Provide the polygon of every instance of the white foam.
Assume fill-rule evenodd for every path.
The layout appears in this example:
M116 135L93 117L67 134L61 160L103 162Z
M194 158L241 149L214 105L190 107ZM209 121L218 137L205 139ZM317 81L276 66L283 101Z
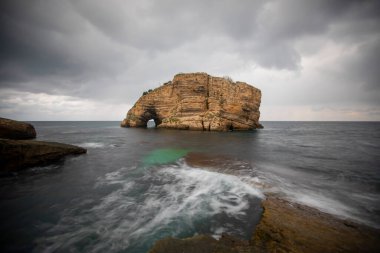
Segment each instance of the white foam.
M312 179L312 175L306 173L301 171L296 171L289 168L272 166L268 167L267 166L257 171L259 175L258 178L266 186L260 189L265 193L275 194L289 200L290 201L309 206L317 209L323 212L329 213L342 218L351 220L368 225L368 226L379 227L375 223L366 217L364 217L362 212L356 206L349 202L343 202L338 194L328 189L324 189L324 179L316 177ZM355 193L354 189L346 189L342 186L336 183L335 190L341 194L345 192L350 195L349 200L357 202L364 198L367 201L377 201L378 197L366 194L365 196Z
M43 251L50 247L48 253L57 249L67 250L87 236L97 236L96 242L89 245L86 251L97 252L113 252L125 249L132 245L145 245L158 236L175 236L186 231L194 231L195 222L210 218L216 214L222 214L228 217L244 220L246 215L253 215L247 213L250 203L250 198L263 198L261 191L244 182L236 176L207 171L188 167L182 164L171 167L148 170L140 177L132 181L128 177L129 171L125 168L107 174L98 180L97 187L106 187L110 185L118 187L103 198L95 206L88 208L67 209L59 222L50 232L51 236L39 240L39 250ZM214 226L212 233L215 237L220 237L221 233L228 230L228 224L219 225Z
M220 213L224 213L231 216L236 216L243 215L248 208L249 203L247 198L248 196L263 197L262 192L243 182L237 176L228 175L192 168L166 168L157 172L160 177L168 177L175 184L165 184L162 186L157 186L151 187L150 192L156 192L160 187L160 191L165 197L160 199L154 194L146 199L144 203L145 211L156 210L156 213L148 223L138 227L131 235L136 236L151 232L160 227L167 225L175 219L192 218L198 216L211 216Z
M214 230L214 234L211 236L213 237L217 240L219 240L224 232L226 231L225 228L221 227L216 228Z
M75 144L81 147L88 148L101 148L105 147L105 144L100 142L84 142L86 143Z

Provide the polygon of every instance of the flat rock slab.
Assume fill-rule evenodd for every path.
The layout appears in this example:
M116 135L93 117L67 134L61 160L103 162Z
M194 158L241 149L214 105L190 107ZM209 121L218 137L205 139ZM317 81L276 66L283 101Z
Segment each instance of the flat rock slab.
M263 203L264 212L260 223L256 228L253 238L255 252L307 252L312 253L329 252L333 253L338 252L380 252L380 245L379 241L380 235L380 231L366 226L354 223L350 221L340 219L334 216L303 205L292 203L288 201L274 197L269 197Z
M0 138L10 139L21 140L28 139L32 139L36 138L36 133L35 129L31 124L23 122L8 119L2 118L0 118Z
M189 238L181 239L171 238L167 238L157 241L149 253L179 253L177 252L186 253L230 253L251 252L248 244L244 241L225 235L219 240L217 240L212 237L208 235L199 235Z
M30 140L16 140L0 139L0 167L1 169L0 173L4 173L21 170L30 167L47 165L60 159L67 155L77 155L87 153L86 149L72 145L54 142L50 142Z
M206 154L198 152L189 152L184 158L186 163L191 167L200 168L204 170L212 171L221 173L225 174L238 175L245 175L252 174L253 170L252 166L249 161L244 161L231 157L224 155L218 155Z
M186 239L165 238L157 241L148 253L169 253L173 252L194 253L235 252L270 253L274 252L279 253L285 252L292 253L311 253L360 252L380 252L380 231L366 226L354 223L350 221L340 219L332 215L324 213L316 209L302 205L293 203L276 197L270 197L262 202L264 210L261 220L255 231L251 240L247 241L227 235L222 235L221 239L217 240L208 235L199 235Z

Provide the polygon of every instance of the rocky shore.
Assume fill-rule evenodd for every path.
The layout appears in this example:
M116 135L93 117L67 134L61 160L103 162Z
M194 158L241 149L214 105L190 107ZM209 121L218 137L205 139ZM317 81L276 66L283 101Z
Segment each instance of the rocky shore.
M197 235L193 237L183 239L171 238L165 238L156 242L148 253L169 253L173 252L192 253L209 253L213 252L234 253L268 253L277 252L300 253L318 253L322 252L326 253L345 252L380 252L380 230L376 229L331 215L310 207L292 202L270 194L262 202L263 212L260 221L254 230L250 240L244 240L225 234L218 240L208 235ZM237 167L232 158L225 157L209 156L199 153L189 153L185 158L186 163L193 167L204 168L208 170L217 171L222 173L238 175L241 169L250 169L249 164L240 164ZM224 161L222 167L220 161Z
M30 140L14 140L0 139L0 163L3 171L16 171L27 168L35 166L40 166L47 165L54 162L59 160L67 155L77 155L86 153L86 149L72 145L59 143L55 142L50 142Z
M189 238L182 239L168 238L157 241L148 253L169 253L173 252L192 253L210 253L214 252L233 253L244 253L248 252L257 253L287 252L292 253L318 253L322 252L326 253L345 252L380 252L380 231L351 221L344 220L334 216L303 205L292 203L286 200L275 197L267 197L262 203L264 211L260 222L253 233L251 240L242 240L225 234L218 240L208 235L199 235Z
M31 139L35 139L36 137L36 131L34 127L31 124L23 122L8 119L4 118L0 118L0 138L11 139L20 140Z
M255 231L251 242L256 251L255 252L345 252L379 252L380 248L380 243L378 239L380 236L380 231L369 227L322 212L314 208L290 202L286 200L274 197L268 197L263 203L264 212L261 220Z
M68 155L77 155L87 153L86 149L72 145L59 143L33 140L28 140L31 139L36 138L36 132L34 128L31 124L8 119L0 118L0 175L6 175L27 168L37 166L43 166L57 161Z

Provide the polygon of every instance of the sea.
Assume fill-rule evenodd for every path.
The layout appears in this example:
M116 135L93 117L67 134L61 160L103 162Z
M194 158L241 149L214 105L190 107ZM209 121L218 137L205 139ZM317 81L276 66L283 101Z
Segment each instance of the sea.
M376 228L380 228L380 122L262 122L264 129L245 132L210 132L157 129L151 126L145 129L121 128L119 122L107 121L101 122L38 121L32 122L38 133L38 140L54 141L77 145L87 149L87 154L68 157L50 166L32 168L0 179L0 252L114 252L143 253L148 251L157 240L167 237L184 238L206 233L218 239L224 232L243 239L249 239L262 214L261 202L266 196L273 195L284 198L292 202L306 205L334 215Z

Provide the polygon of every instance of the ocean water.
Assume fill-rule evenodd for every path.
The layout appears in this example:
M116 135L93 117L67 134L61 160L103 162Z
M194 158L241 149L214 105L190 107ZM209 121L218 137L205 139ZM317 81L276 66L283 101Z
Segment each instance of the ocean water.
M0 252L146 252L156 240L169 236L183 238L206 232L218 239L223 231L248 240L262 213L260 203L266 194L276 194L292 201L314 207L332 214L380 229L380 123L372 122L263 122L264 129L248 132L207 132L146 129L120 128L118 122L32 122L36 128L39 140L49 140L73 144L87 148L89 154L67 158L51 166L33 168L5 178L0 178ZM200 156L211 162L190 162Z

